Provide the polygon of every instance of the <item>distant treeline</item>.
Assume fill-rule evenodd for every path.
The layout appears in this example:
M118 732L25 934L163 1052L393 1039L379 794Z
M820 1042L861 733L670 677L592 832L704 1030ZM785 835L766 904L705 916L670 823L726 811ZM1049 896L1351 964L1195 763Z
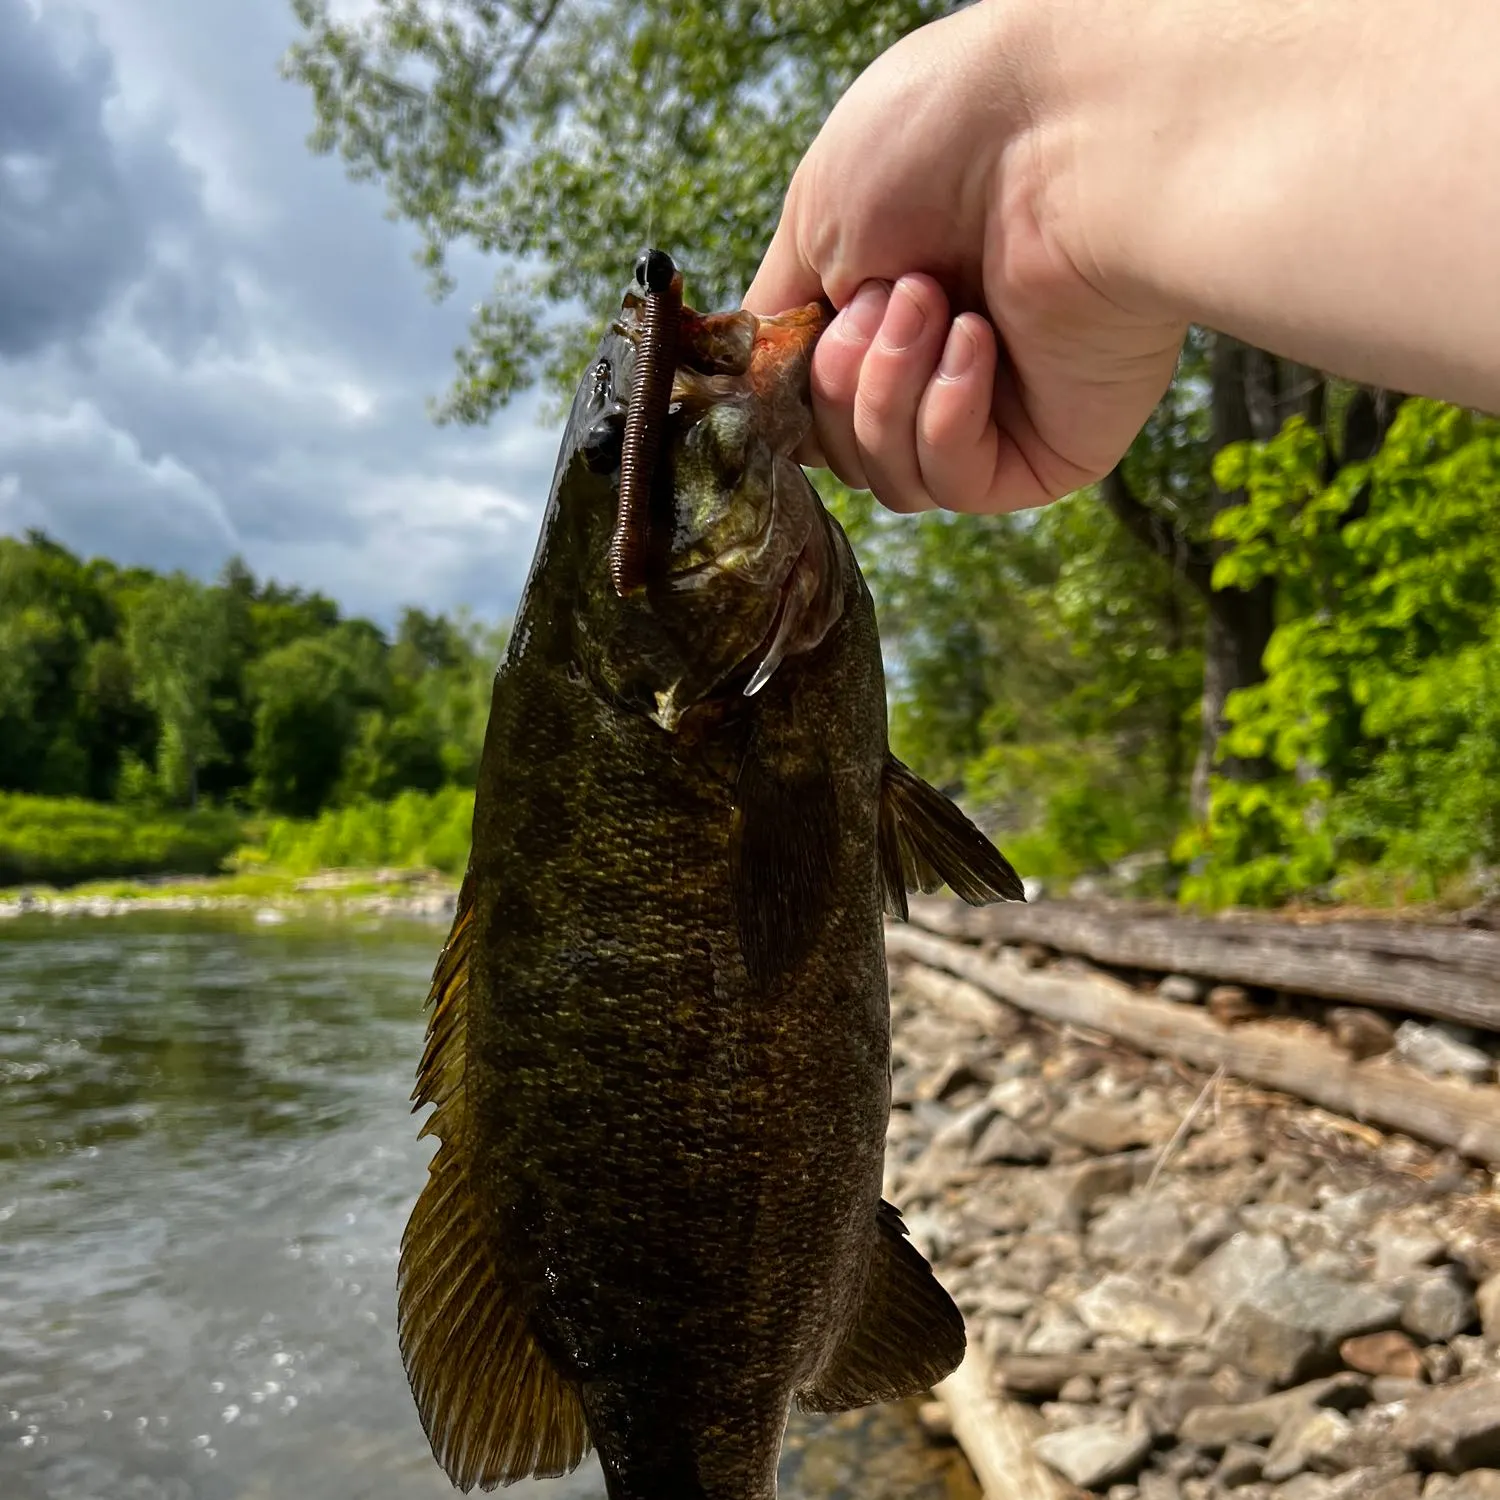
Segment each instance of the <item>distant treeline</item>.
M22 539L0 538L0 791L126 804L140 811L215 807L304 819L330 808L474 784L493 674L505 631L415 609L404 610L392 637L367 619L343 617L336 603L321 594L259 581L241 560L230 560L214 585L96 559L86 561L35 531Z

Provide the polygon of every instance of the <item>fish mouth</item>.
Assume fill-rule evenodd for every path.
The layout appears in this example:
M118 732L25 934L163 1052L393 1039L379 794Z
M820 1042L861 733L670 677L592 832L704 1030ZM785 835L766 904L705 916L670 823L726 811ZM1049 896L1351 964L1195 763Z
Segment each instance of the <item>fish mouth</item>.
M721 400L752 397L772 447L789 453L810 426L810 369L814 347L834 315L831 305L820 300L774 316L759 316L746 310L705 316L683 307L678 368L672 384L672 405L690 418Z

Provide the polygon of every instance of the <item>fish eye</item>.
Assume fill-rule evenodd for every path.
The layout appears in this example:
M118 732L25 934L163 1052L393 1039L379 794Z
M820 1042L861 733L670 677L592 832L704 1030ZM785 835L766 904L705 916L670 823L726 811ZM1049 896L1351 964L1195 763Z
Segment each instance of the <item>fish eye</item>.
M658 294L666 292L670 287L676 272L676 266L671 256L662 250L646 249L637 257L634 268L635 281L645 290Z
M625 408L617 403L597 418L585 434L580 449L588 470L596 474L609 474L619 467L623 439Z

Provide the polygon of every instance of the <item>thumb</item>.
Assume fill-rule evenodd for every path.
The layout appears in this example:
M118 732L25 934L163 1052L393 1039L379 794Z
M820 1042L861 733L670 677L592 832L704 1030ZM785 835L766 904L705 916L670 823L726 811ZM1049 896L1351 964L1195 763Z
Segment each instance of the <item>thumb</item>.
M824 295L823 279L802 252L794 227L790 193L788 203L759 268L743 298L743 307L760 315L771 316L812 301Z

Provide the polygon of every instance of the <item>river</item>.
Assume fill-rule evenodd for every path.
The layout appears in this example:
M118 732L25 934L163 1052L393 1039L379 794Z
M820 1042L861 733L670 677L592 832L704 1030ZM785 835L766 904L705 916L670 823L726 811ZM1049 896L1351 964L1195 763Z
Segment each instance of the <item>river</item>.
M12 1500L424 1500L453 1495L420 1433L394 1342L394 1280L398 1238L430 1155L405 1104L422 1033L421 1003L441 931L424 923L291 921L268 927L224 914L103 919L24 917L0 924L0 1496ZM824 1419L793 1418L781 1471L784 1500L972 1500L978 1493L961 1459L922 1442L910 1403ZM517 1500L603 1500L603 1484L592 1459L572 1477L513 1487Z

